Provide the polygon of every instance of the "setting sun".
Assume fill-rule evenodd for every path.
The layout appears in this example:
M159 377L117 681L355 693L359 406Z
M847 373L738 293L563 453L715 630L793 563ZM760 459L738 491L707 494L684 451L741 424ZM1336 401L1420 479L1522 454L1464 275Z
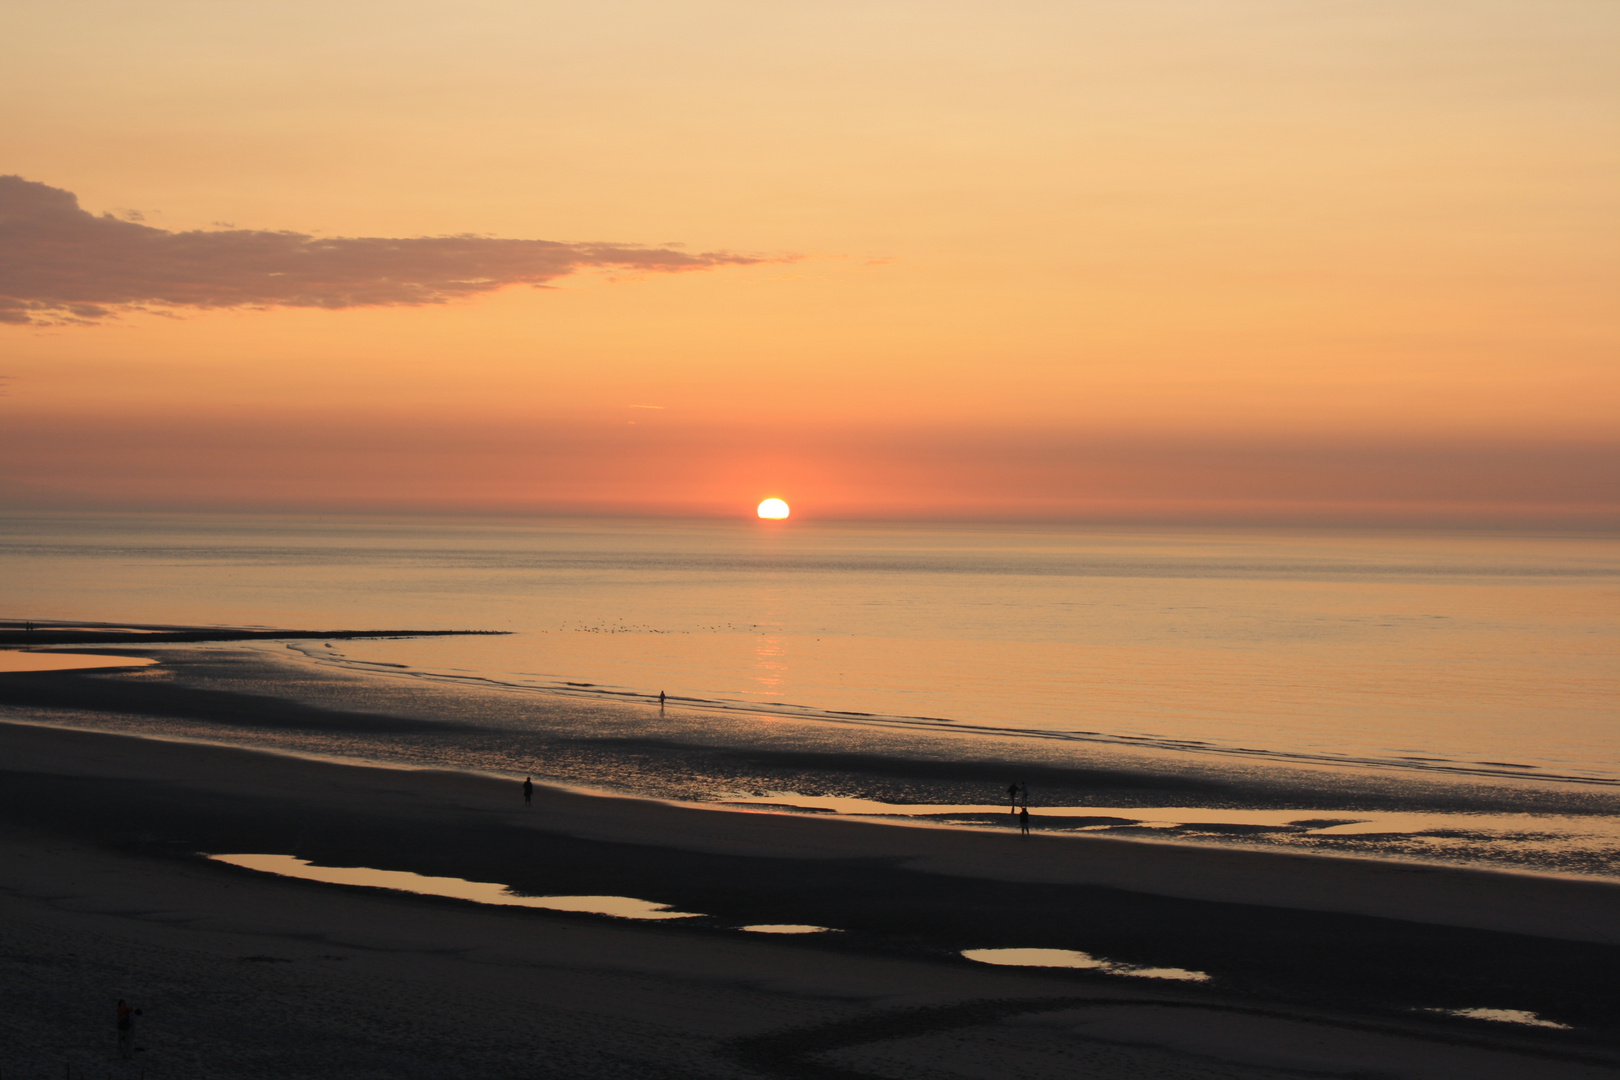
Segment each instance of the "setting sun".
M757 514L760 519L786 519L790 514L790 507L783 499L773 497L764 500L757 506Z

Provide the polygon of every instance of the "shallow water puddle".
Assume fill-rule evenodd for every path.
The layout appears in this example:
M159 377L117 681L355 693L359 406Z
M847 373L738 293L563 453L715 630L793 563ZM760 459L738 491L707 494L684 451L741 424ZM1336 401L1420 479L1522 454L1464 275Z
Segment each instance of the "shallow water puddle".
M1431 1008L1423 1011L1458 1017L1524 1025L1561 1030L1573 1030L1570 1025L1544 1019L1533 1012L1524 1010L1485 1008L1469 1008L1459 1009Z
M1372 818L1399 818L1402 826L1409 826L1417 815L1380 813L1347 814L1323 821L1322 812L1293 809L1257 809L1162 807L1031 806L1031 815L1067 818L1114 819L1112 824L1082 826L1080 832L1122 827L1141 828L1173 828L1197 824L1244 825L1305 828L1312 832L1373 824ZM780 793L771 795L734 797L723 800L726 805L786 807L860 816L946 817L951 816L1000 815L1010 819L1014 816L1006 802L995 804L909 804L840 796L808 796L791 793Z
M53 653L8 650L0 650L0 673L7 673L149 666L158 662L151 658L85 654Z
M966 949L960 954L968 959L983 963L1012 966L1057 967L1097 970L1116 975L1184 981L1207 981L1211 978L1207 973L1177 968L1139 966L1119 963L1078 951L1040 948Z
M803 934L833 932L831 928L805 924L757 924L738 927L744 931L758 933L783 934Z
M701 917L697 914L670 910L668 905L628 897L610 896L531 896L514 893L506 885L361 867L342 868L317 866L293 856L268 854L218 854L207 856L212 860L253 870L326 883L391 889L468 900L482 903L597 914L633 919L654 920Z
M1031 806L1032 823L1040 830L1064 833L1123 833L1139 835L1143 829L1177 834L1182 839L1266 831L1273 842L1310 845L1317 838L1375 841L1382 839L1442 848L1458 832L1468 832L1480 844L1511 841L1520 851L1530 846L1545 852L1576 851L1611 845L1620 835L1620 819L1612 815L1390 811L1325 812L1321 810L1165 807ZM844 796L807 796L789 792L725 798L725 805L788 808L862 817L930 819L936 824L984 826L1000 819L1013 829L1017 820L1006 804L907 804ZM992 822L953 819L991 817Z
M1320 830L1321 812L1288 809L1170 808L1140 807L1042 806L1030 807L1032 818L1081 818L1105 823L1080 826L1058 825L1062 831L1100 831L1120 829L1172 829L1205 824ZM724 805L802 809L849 816L951 819L957 817L998 817L1011 824L1017 820L1007 804L908 804L839 796L807 796L789 793L732 797L723 800ZM1365 824L1373 815L1358 813L1352 823L1346 814L1322 823L1333 826ZM1404 821L1413 815L1401 815Z

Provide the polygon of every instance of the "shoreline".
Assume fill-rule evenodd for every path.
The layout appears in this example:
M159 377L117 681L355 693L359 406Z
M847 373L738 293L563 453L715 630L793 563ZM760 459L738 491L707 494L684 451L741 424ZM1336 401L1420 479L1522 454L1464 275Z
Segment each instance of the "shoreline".
M1253 857L1255 866L1267 866L1266 859L1297 859L1307 863L1348 864L1373 877L1410 870L1464 875L1466 881L1541 881L1600 886L1613 891L1613 899L1620 904L1620 881L1588 875L1461 865L1413 859L1383 859L1342 852L1301 852L1255 847L1217 846L1190 841L1146 836L1097 836L1083 832L1042 830L1042 822L1051 818L1052 808L1037 807L1031 812L1032 837L1059 843L1090 843L1202 853L1229 853L1239 862ZM557 797L690 811L866 825L884 829L914 830L991 837L1012 837L1018 832L1015 818L999 825L933 820L896 814L823 812L762 800L757 805L745 800L708 802L634 795L584 784L543 781L535 789ZM521 783L516 773L474 769L450 769L404 762L393 762L267 746L250 746L201 737L153 733L133 734L46 720L17 719L0 716L0 727L23 727L146 743L161 743L277 758L336 768L412 774L437 774L509 786ZM1309 906L1313 909L1428 921L1410 911L1375 909L1343 900L1345 906ZM1255 897L1246 891L1230 896L1220 890L1166 892L1186 899L1207 900L1243 898L1240 902L1252 902ZM1100 884L1104 879L1048 873L1035 877L1006 877L1006 881L1024 880ZM1491 923L1453 922L1482 929L1511 929ZM1142 887L1142 880L1107 881L1120 887ZM1617 915L1615 936L1589 939L1620 942L1620 919ZM887 856L904 845L879 845ZM1542 932L1518 928L1514 932Z
M1121 735L1092 731L1020 728L958 718L834 709L776 701L755 701L668 695L669 706L717 714L753 715L946 736L966 735L1065 743L1078 747L1096 746L1115 751L1145 751L1207 757L1232 763L1262 762L1293 769L1360 770L1444 780L1478 778L1500 783L1521 783L1620 791L1620 776L1597 776L1546 771L1543 767L1488 761L1398 759L1314 753L1298 750L1260 750L1233 745L1193 744L1179 739ZM662 704L655 693L558 680L549 683L529 682L422 668L400 670L404 665L296 650L309 662L354 674L408 677L426 683L634 705Z
M662 845L702 854L826 860L853 858L890 860L908 869L945 876L1009 883L1100 886L1193 901L1262 905L1620 945L1620 882L1565 876L1145 839L1034 831L1026 842L1015 830L803 813L638 797L585 787L541 783L535 787L548 811L543 828L589 842ZM266 760L259 772L340 771L343 786L387 792L414 777L417 786L469 801L492 812L516 799L518 778L491 773L343 759L173 737L122 734L41 722L0 720L1 771L50 771L52 775L86 777L88 765L63 762L67 745L90 755L101 779L119 782L175 782L185 776L218 773L224 762ZM171 755L142 752L160 744L184 750ZM40 733L35 740L16 737L19 729ZM1491 894L1494 905L1480 906L1482 892ZM270 760L287 762L286 770L267 766ZM1030 858L1030 844L1038 845L1039 860ZM319 787L312 775L296 781Z
M1025 754L1016 746L949 739L936 744L878 730L829 732L808 721L789 726L767 716L768 740L727 738L728 717L688 709L665 714L654 704L583 702L560 695L452 690L409 672L336 670L294 646L289 654L252 643L239 646L104 647L109 658L142 655L159 661L146 669L0 673L0 716L134 735L277 752L310 759L409 768L450 768L488 777L526 772L559 787L702 806L755 804L802 817L820 810L914 828L1000 832L1006 816L982 811L1010 776L1028 780L1041 796L1030 808L1045 831L1210 850L1286 853L1409 867L1470 868L1516 876L1591 882L1620 882L1620 799L1582 786L1511 777L1491 787L1363 769L1289 769L1252 763L1232 769L1130 749L1124 756L1085 750ZM872 814L836 807L841 803L880 809Z
M1361 756L1294 749L1260 749L1233 744L1192 743L1176 738L1066 729L1025 728L963 718L837 709L779 701L758 701L673 694L662 700L655 692L551 678L550 682L359 659L288 643L287 649L310 665L361 678L402 678L454 692L526 694L629 708L657 706L703 714L759 717L869 729L924 738L975 737L994 740L1065 744L1077 752L1095 748L1113 755L1139 753L1205 759L1239 769L1250 765L1302 772L1345 772L1409 779L1413 783L1465 784L1478 779L1502 787L1585 790L1613 798L1620 810L1620 775L1598 775L1506 761L1437 757ZM149 646L332 641L513 635L505 630L300 630L265 628L59 622L27 634L20 620L0 620L0 651L84 646L135 651Z

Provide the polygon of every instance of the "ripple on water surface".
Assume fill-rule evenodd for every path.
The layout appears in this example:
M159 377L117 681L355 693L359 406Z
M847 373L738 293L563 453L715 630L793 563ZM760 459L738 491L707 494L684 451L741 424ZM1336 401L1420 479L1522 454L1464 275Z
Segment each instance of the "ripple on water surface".
M696 913L674 911L667 905L629 897L609 896L531 896L514 893L507 885L360 867L322 867L292 856L269 854L216 854L207 856L212 860L253 870L326 883L389 889L467 900L482 903L597 914L623 918L654 920L701 917Z

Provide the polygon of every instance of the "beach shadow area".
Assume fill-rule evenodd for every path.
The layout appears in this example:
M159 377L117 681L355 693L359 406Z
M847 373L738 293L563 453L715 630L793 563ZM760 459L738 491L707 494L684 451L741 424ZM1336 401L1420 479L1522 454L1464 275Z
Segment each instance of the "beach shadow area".
M0 1068L8 1075L49 1075L74 1062L180 1076L1001 1076L1013 1060L1020 1076L1607 1076L1620 1067L1620 962L1611 885L1579 882L1518 886L1507 875L1353 865L1349 861L1063 837L915 828L604 797L541 788L527 807L515 782L465 774L359 767L219 747L0 723L3 943L10 975L0 992ZM628 897L681 916L651 922L574 910L494 904L401 889L294 879L208 858L256 853L292 857L309 868L369 868L435 880L495 884L517 898ZM145 1004L142 1053L131 1064L110 1060L112 1004L121 997ZM1046 966L988 961L1022 949ZM815 932L771 935L748 929L787 926ZM1445 917L1460 896L1475 909Z

